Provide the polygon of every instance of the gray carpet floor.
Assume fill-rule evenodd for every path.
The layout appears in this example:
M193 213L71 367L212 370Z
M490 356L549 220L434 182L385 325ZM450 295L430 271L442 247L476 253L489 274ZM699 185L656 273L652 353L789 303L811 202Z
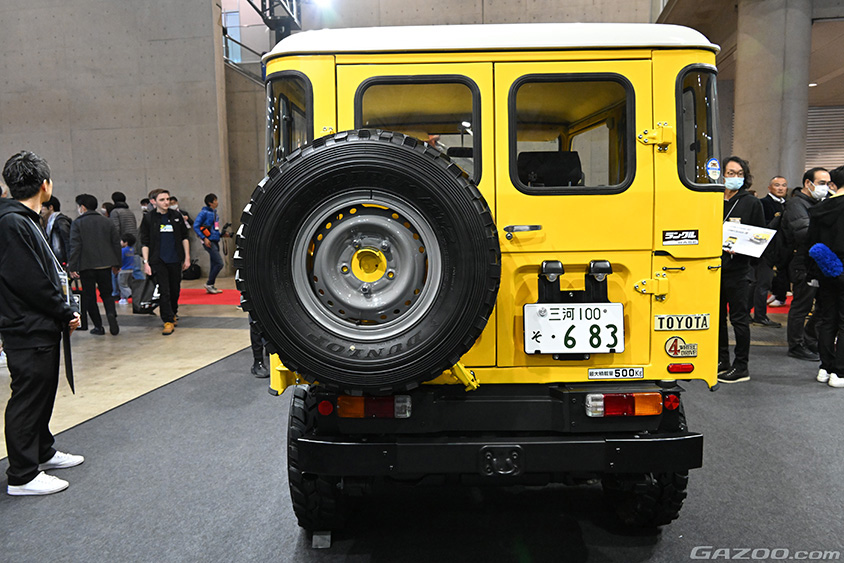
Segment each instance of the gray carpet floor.
M688 499L679 520L657 532L633 532L616 527L597 487L395 489L363 500L348 531L336 535L330 550L314 550L292 515L287 487L284 449L288 395L277 399L266 393L266 382L249 376L250 355L247 349L58 435L58 448L87 455L85 464L55 473L71 481L70 489L53 496L21 498L0 494L0 561L20 562L219 561L271 561L438 562L442 561L589 562L689 561L696 546L713 546L694 553L716 555L715 549L756 549L754 560L764 560L765 550L785 549L792 558L798 550L844 552L841 530L844 513L844 434L840 432L844 392L814 382L815 364L787 358L783 347L753 346L751 358L751 382L724 386L713 394L702 384L689 384L685 402L690 427L705 434L705 467L692 473ZM5 488L6 459L0 461L0 487Z

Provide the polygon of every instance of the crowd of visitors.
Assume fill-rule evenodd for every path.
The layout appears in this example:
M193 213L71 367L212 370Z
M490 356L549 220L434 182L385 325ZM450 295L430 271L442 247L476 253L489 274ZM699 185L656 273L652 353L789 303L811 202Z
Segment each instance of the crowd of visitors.
M841 262L844 258L844 196L844 166L832 170L816 167L805 172L800 187L794 188L789 197L787 179L780 175L773 176L768 185L768 193L759 200L751 190L752 178L748 162L732 155L722 165L726 188L725 192L724 223L731 221L769 229L775 233L760 258L751 258L725 249L722 255L721 308L719 315L719 349L718 380L727 384L749 380L748 355L750 340L750 324L776 329L783 325L768 318L768 308L782 307L791 298L786 327L787 353L790 357L820 363L817 381L838 388L844 387L844 345L838 348L839 336L844 337L844 286ZM730 363L727 327L727 319L734 328L735 341L734 360Z

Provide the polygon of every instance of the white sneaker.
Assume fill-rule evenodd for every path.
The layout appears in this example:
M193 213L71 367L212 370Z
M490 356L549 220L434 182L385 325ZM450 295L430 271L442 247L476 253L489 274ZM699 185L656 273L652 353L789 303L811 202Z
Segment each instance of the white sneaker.
M776 300L776 297L772 294L767 297L766 303L769 304Z
M73 467L82 464L84 461L84 457L80 455L75 455L57 451L51 459L44 463L39 464L38 469L42 471L54 469L61 469Z
M118 302L119 305L126 305L128 304L128 300L126 299L120 299Z
M821 383L826 383L830 380L830 375L825 369L821 368L820 368L816 377L816 380Z
M54 476L46 474L42 471L31 481L23 485L7 485L7 494L14 496L43 495L49 495L64 490L69 486L68 482Z
M776 308L782 307L786 304L781 301L775 299L769 303L769 307Z
M830 373L829 375L828 386L836 388L844 388L844 378L838 377L835 373Z

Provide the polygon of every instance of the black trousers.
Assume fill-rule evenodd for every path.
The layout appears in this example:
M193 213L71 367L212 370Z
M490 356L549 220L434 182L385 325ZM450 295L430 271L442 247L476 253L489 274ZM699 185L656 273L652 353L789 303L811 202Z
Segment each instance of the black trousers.
M816 304L815 315L817 319L816 328L821 367L831 373L835 373L840 376L844 373L844 282L837 278L833 279L825 278L820 281Z
M11 394L5 412L5 436L9 465L7 472L9 485L24 485L39 475L38 465L51 459L55 453L54 438L49 429L49 425L55 400L58 384L60 345L58 340L54 345L36 348L18 349L5 349L11 380Z
M753 319L757 321L763 321L767 318L767 298L769 290L771 290L774 277L774 272L773 267L769 265L761 258L755 266L755 282L752 287L752 303L754 311Z
M87 313L95 327L103 327L103 322L96 301L96 292L98 287L100 296L103 302L105 311L108 317L116 317L116 310L112 293L112 280L110 267L103 269L96 269L82 270L80 273L83 291L82 296L82 304L83 310Z
M160 301L159 305L160 309L160 316L163 322L173 322L174 318L178 311L178 302L180 294L180 289L182 269L182 263L169 264L160 262L151 266L154 279L159 286Z
M750 321L748 297L749 293L749 282L746 275L721 277L721 288L719 322L719 339L718 358L719 364L730 365L740 370L747 369L749 356L750 340ZM734 362L730 363L727 323L728 316L734 330L736 342L734 352Z
M815 325L816 319L814 315L808 325L805 320L812 309L818 288L808 286L805 272L792 271L791 276L793 283L792 291L793 295L787 321L787 339L789 350L793 350L805 346L812 347L815 343Z
M253 362L264 362L264 346L262 337L255 325L250 314L248 317L250 326L250 336L251 348L253 356Z

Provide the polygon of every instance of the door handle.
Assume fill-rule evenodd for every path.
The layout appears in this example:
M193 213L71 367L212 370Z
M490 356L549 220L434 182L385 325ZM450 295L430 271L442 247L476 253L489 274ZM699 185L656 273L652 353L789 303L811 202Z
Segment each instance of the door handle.
M542 225L509 225L505 226L503 230L507 233L504 237L508 240L512 240L514 232L520 232L537 231L542 230Z

